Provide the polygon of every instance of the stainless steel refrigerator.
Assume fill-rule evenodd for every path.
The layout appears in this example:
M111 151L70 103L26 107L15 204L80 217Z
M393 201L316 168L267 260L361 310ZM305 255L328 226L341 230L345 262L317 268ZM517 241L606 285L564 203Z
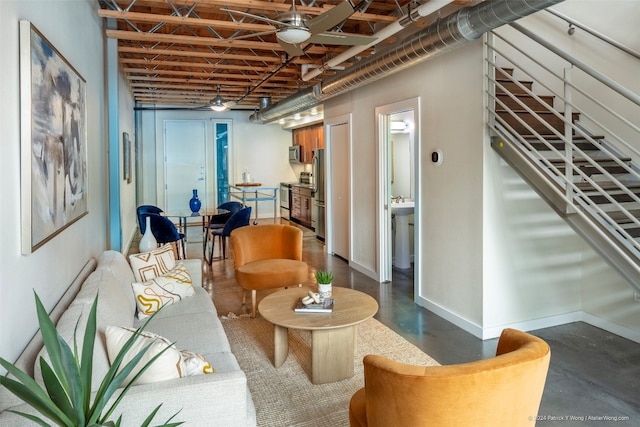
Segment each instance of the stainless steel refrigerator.
M325 178L326 174L325 153L325 149L316 149L312 161L313 199L312 226L315 230L317 238L324 241L325 237L326 214L325 213L325 197L326 191Z

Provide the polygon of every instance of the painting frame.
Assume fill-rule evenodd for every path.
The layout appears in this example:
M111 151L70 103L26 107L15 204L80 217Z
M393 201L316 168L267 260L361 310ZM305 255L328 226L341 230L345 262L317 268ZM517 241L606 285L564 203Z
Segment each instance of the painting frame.
M21 161L21 246L23 254L31 254L88 213L87 127L86 80L30 21L20 21L19 28L20 79Z
M132 166L131 143L130 138L128 132L123 132L123 180L130 184L132 181Z

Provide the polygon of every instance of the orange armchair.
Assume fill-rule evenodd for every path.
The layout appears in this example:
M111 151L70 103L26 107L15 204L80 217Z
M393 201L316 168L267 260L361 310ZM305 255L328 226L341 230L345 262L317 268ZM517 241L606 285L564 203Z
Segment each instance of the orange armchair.
M350 402L349 415L351 426L387 427L402 426L465 427L534 426L541 399L550 361L550 349L546 342L525 332L505 328L500 337L495 357L463 364L444 366L417 366L399 363L378 355L367 355L364 359L364 375L365 387L354 394Z
M276 224L267 224L239 228L234 230L230 236L233 253L236 282L244 289L243 302L246 303L246 290L252 290L252 317L255 317L256 307L257 290L270 289L300 285L307 279L308 267L302 260L302 245L303 231L290 225Z

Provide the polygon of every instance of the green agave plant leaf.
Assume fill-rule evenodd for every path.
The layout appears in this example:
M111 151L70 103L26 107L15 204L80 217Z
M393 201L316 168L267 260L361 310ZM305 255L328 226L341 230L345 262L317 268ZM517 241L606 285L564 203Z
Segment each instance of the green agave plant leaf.
M315 273L315 277L318 283L321 284L327 284L332 283L333 279L333 274L329 272L322 270L317 270Z
M31 377L4 359L0 358L0 363L15 379L4 376L0 377L0 384L6 388L45 417L59 426L80 427L100 427L104 426L119 427L122 421L122 415L114 422L108 420L129 389L157 358L172 346L169 345L151 359L121 391L114 403L105 411L107 403L140 361L153 342L148 344L120 369L123 361L142 331L153 317L152 315L130 338L119 353L102 381L91 405L92 365L95 340L97 329L97 296L93 303L88 317L83 340L81 354L79 354L76 338L78 327L77 323L74 332L73 350L59 335L38 296L34 293L39 324L45 347L49 355L50 363L40 357L40 366L45 386L45 390ZM37 416L17 411L11 411L43 426L51 425ZM160 404L145 420L144 426L149 426L161 406ZM183 422L171 422L177 413L160 426L169 427L181 425Z
M83 383L88 385L85 390L83 397L83 404L84 412L88 413L90 409L91 397L91 390L93 366L93 357L95 342L95 338L97 334L97 303L96 305L96 310L91 310L88 317L83 340L82 352L80 370L80 376Z
M66 414L73 414L73 409L64 389L62 387L55 374L50 366L45 359L41 357L40 359L40 363L43 380L46 389L49 396L53 402L60 410Z
M22 416L44 427L50 427L50 424L46 422L40 418L33 415L17 411L10 410L8 411Z
M147 345L135 356L118 372L117 372L127 352L124 350L131 347L148 321L140 329L136 331L125 344L122 351L118 354L110 369L117 373L112 382L108 384L104 394L104 404L115 392L133 370L144 355L149 347L154 344L152 342ZM124 388L118 397L104 415L102 420L108 419L129 389L142 374L166 351L174 344L170 344L152 358L149 361L132 379Z
M63 426L72 426L73 424L63 411L59 409L51 399L31 377L4 359L0 358L0 364L12 375L16 377L18 382L6 376L0 376L0 383L14 394L46 417L53 421L58 425Z

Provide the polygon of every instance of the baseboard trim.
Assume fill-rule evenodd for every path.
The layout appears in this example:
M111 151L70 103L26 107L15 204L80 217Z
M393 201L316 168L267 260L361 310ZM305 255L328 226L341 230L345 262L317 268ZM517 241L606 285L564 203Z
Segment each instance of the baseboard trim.
M623 326L605 319L600 318L589 313L582 312L582 320L586 323L612 333L619 336L640 344L640 331L634 330L625 326Z
M465 319L445 308L425 298L418 296L416 302L421 306L459 327L477 337L482 339L482 328L477 324Z
M351 260L350 262L349 260L349 267L352 268L357 271L374 280L379 282L380 280L379 274L378 274L374 271L355 261Z
M489 339L499 337L504 329L509 328L525 331L531 331L575 322L583 320L582 312L578 311L567 313L519 322L515 322L493 327L483 328L483 334L482 339Z
M609 332L629 340L640 343L640 332L582 311L578 311L519 322L515 322L498 326L488 327L484 328L477 324L465 319L449 310L422 297L419 297L417 303L437 315L475 336L483 340L498 338L505 328L511 328L526 331L531 331L581 321Z

